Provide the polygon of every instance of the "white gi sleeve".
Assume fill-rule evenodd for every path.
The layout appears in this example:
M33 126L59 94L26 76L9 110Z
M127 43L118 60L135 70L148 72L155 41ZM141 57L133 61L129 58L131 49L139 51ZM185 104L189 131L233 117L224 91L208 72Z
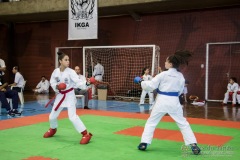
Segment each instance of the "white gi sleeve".
M41 88L41 80L36 87L37 88Z
M54 70L51 76L50 80L50 84L52 88L55 92L59 92L56 88L57 83L58 85L56 74L57 70Z
M161 79L163 76L163 74L158 74L158 75L153 78L153 79L149 81L145 81L141 82L142 89L146 90L147 91L152 91L158 88L160 81L161 83Z
M84 90L86 90L87 89L86 80L84 80L80 79L76 72L73 70L69 71L71 72L70 75L70 79L75 83L74 87Z
M235 83L233 84L234 86L233 92L237 92L239 87L238 83Z

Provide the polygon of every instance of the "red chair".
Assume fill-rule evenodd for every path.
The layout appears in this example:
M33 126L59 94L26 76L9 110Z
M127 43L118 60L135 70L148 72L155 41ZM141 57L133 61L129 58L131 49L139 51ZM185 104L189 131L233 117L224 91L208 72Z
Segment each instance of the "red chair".
M228 100L231 101L232 101L232 96L234 92L229 92L229 96Z

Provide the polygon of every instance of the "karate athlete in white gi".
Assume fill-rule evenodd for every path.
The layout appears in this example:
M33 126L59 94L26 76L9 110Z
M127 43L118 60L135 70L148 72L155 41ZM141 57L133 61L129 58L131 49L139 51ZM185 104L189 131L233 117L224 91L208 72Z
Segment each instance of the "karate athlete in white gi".
M236 104L237 92L239 88L238 82L237 84L236 81L237 81L235 77L231 77L229 80L229 82L227 86L227 91L224 96L223 104L227 104L229 98L229 94L232 94L232 106L235 106Z
M190 145L192 150L194 154L199 154L201 150L197 145L197 142L193 132L187 120L183 116L183 110L181 105L179 101L179 95L183 92L185 81L183 74L176 70L182 64L188 64L188 58L191 57L191 53L187 51L178 51L173 55L169 56L166 60L165 64L165 68L169 70L160 73L156 76L150 81L143 81L139 80L143 89L150 91L152 91L157 88L158 93L151 113L145 125L144 131L142 135L141 142L138 147L139 150L146 150L147 146L151 143L153 137L154 131L157 125L164 115L167 113L173 118L179 127L186 145Z
M46 78L45 76L42 76L41 80L33 91L37 93L43 93L41 94L49 93L49 82Z
M101 63L101 59L97 59L97 63L94 67L93 75L95 79L95 80L100 81L104 80L103 79L104 71L104 67L99 63ZM92 94L95 95L96 91L94 84L92 87Z
M153 91L149 91L142 89L141 97L140 100L140 104L138 105L143 105L144 103L145 97L147 93L149 97L150 111L151 109L151 107L154 101L153 95ZM143 70L143 74L142 78L144 81L148 81L152 80L153 77L150 75L149 74L149 68L145 67Z
M50 83L50 84L53 89L57 93L55 100L52 110L49 116L50 125L50 129L44 134L44 138L48 138L53 136L56 133L58 125L57 118L64 107L68 107L68 114L69 120L70 120L77 131L78 132L82 134L82 138L80 142L80 144L87 144L90 140L92 136L92 134L87 132L86 128L85 126L76 113L76 99L73 87L76 87L82 89L86 89L86 81L81 80L73 69L69 68L69 58L66 54L59 52L58 55L58 60L60 64L60 67L54 70L51 76ZM66 89L62 90L58 90L59 86L60 87L59 83L65 83L66 85Z

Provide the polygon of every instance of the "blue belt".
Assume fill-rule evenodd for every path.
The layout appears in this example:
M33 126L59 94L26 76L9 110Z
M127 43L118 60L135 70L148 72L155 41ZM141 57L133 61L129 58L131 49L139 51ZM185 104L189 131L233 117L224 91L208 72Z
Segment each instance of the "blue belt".
M164 95L171 96L178 96L178 92L163 92L158 89L157 88L157 93Z

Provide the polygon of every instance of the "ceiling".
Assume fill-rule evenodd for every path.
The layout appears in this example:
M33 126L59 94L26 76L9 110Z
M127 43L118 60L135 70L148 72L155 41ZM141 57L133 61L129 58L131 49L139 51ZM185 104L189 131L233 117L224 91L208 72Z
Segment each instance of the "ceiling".
M182 11L187 10L206 9L211 8L228 7L240 7L240 0L203 0L199 1L195 0L156 0L151 2L139 3L135 2L135 3L129 5L129 3L119 5L105 6L99 6L98 11L99 17L109 17L126 15L130 15L136 20L141 19L141 15L153 13L163 12ZM46 21L51 21L64 20L68 19L68 10L62 10L58 10L38 13L24 14L1 14L1 11L0 12L0 23L14 22L17 23L29 22ZM0 5L0 10L1 10L1 3ZM138 0L131 0L136 1Z

